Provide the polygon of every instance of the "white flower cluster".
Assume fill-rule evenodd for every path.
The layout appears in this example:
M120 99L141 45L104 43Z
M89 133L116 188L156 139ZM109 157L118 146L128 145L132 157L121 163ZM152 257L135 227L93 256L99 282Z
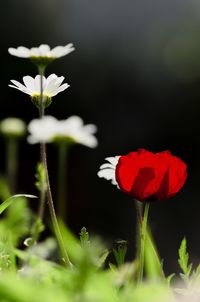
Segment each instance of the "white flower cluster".
M28 127L30 134L28 138L29 143L33 144L36 143L48 143L53 142L59 140L65 140L84 145L92 148L96 147L98 143L96 137L93 135L97 130L96 126L92 124L84 125L83 121L80 117L76 116L72 116L65 120L58 120L52 116L46 116L41 119L35 119L31 121Z
M31 121L28 127L30 134L28 138L29 143L49 143L58 140L64 140L85 145L92 148L96 147L98 143L94 134L97 129L94 124L84 125L82 119L77 116L73 116L65 120L60 121L51 116L45 116L40 119L35 119ZM51 102L51 98L70 87L67 83L62 84L64 80L63 76L59 77L55 74L51 74L47 78L42 75L36 75L35 78L28 76L23 76L23 84L15 80L11 80L11 84L9 86L18 90L31 96L33 102L39 109L41 100L41 94L44 103L44 107L48 107ZM58 46L52 49L47 45L45 44L29 49L25 47L21 46L17 48L9 48L8 52L12 55L23 58L36 59L37 64L42 64L46 67L51 60L67 55L75 49L71 43L64 46Z

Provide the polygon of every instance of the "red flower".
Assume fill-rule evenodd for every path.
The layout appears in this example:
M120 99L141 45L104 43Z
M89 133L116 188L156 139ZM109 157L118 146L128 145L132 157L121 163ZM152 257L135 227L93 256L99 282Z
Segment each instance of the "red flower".
M147 151L143 149L140 149L136 152L132 152L124 156L120 156L119 160L116 166L115 175L117 183L120 189L140 201L159 201L164 200L173 196L181 189L185 182L187 177L186 164L182 160L177 157L173 156L169 151L154 153Z

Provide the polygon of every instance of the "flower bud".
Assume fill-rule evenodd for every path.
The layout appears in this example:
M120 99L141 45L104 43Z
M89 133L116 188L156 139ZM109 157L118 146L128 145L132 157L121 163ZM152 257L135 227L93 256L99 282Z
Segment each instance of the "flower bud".
M8 137L22 137L25 135L26 131L26 124L21 119L15 118L10 117L5 119L0 122L0 131L3 136Z

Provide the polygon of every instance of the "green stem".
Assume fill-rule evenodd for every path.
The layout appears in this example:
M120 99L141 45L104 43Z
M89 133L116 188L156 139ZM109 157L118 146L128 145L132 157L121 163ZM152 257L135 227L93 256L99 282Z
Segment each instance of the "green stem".
M43 94L43 77L45 73L45 67L41 65L38 66L38 70L40 77L40 98L39 111L39 115L41 119L44 115L44 109Z
M66 220L67 216L67 159L68 149L69 145L66 142L62 142L58 144L58 176L57 178L58 182L57 187L58 191L57 195L58 209L58 216L64 221Z
M147 201L145 204L144 213L142 221L143 222L139 225L141 226L140 231L140 251L138 275L138 283L141 283L143 278L144 264L145 246L146 237L147 231L147 222L148 218L149 206L150 205Z
M17 161L18 155L18 142L16 138L10 137L8 138L7 139L6 145L7 151L6 168L7 174L7 178L11 194L13 194L15 193L16 185L16 177L18 166L18 159Z
M43 76L45 72L45 67L41 66L38 66L38 71L40 75L40 96L39 113L39 117L42 118L43 118L44 114L44 110L43 95ZM41 220L43 220L45 207L45 201L46 193L44 189L41 189L40 191L39 202L38 215ZM40 161L43 162L43 154L45 147L44 143L41 143L40 146Z
M41 190L40 188L39 204L38 212L38 216L41 220L42 221L44 217L45 205L46 194L46 190L45 186L42 186ZM43 154L45 152L47 151L45 151L46 147L44 143L41 143L40 146L40 160L42 163L44 167L44 163Z
M54 207L51 190L48 171L46 153L46 147L45 143L41 143L40 146L40 158L45 170L46 177L47 191L41 190L40 197L40 204L38 213L40 218L42 219L44 214L45 204L45 196L47 193L47 200L51 218L55 235L57 239L65 265L68 267L72 267L72 265L70 261L66 250L65 247L62 236L57 219ZM43 76L45 71L45 67L43 66L38 66L38 70L41 77L40 86L40 95L39 114L40 118L44 117L44 113L43 92Z
M46 174L47 190L47 195L48 205L52 222L54 231L61 251L62 256L66 266L68 267L72 267L72 265L70 261L66 250L65 247L62 236L57 219L54 207L52 196L49 179L48 169L47 165L46 152L46 147L44 143L43 145L43 149L42 160L45 170Z
M138 264L140 260L141 244L141 239L140 241L141 233L142 217L143 204L140 201L136 200L135 201L136 217L137 218L136 223L136 257Z

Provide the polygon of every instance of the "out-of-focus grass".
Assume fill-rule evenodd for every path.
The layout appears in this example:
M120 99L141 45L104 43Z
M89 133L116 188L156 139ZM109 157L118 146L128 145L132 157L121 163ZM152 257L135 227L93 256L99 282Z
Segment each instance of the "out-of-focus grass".
M56 240L52 237L50 237L38 242L33 242L30 237L33 223L35 218L29 207L29 202L25 196L19 196L10 199L0 205L3 213L0 223L0 302L68 302L66 301L75 302L141 302L171 302L175 301L174 290L169 288L161 267L159 257L152 239L149 232L147 238L145 260L145 269L146 277L144 282L140 284L136 283L137 261L130 263L124 263L126 248L122 250L121 246L113 252L115 257L109 258L110 252L98 238L90 238L86 229L82 228L79 238L73 235L70 230L66 228L64 224L60 222L60 226L64 241L65 246L69 254L70 259L73 264L73 268L65 268L59 254ZM183 240L179 254L181 266L185 267L188 261L186 247L186 241ZM182 284L181 288L176 288L176 293L181 297L186 295L186 289ZM196 281L198 280L199 270L190 273ZM187 287L192 281L192 277L188 276L189 279L183 278L187 283ZM110 258L114 262L109 264Z

